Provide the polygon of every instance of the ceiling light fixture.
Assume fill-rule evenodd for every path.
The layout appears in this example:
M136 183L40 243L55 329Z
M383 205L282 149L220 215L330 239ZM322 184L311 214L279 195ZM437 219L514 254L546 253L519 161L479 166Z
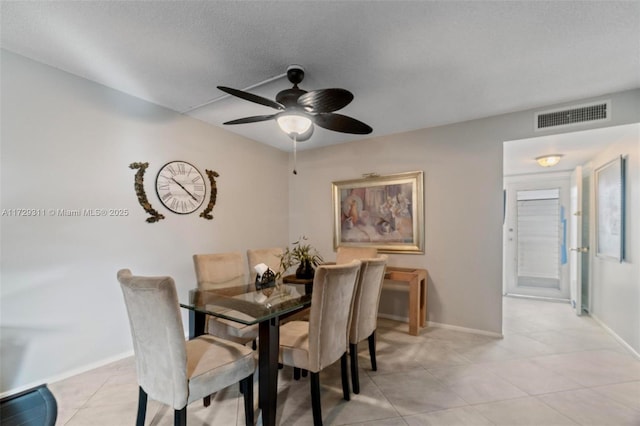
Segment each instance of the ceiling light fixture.
M353 94L345 89L333 88L308 91L299 88L298 84L304 80L304 68L299 65L290 65L287 69L287 79L293 84L292 88L279 91L276 95L275 101L252 93L224 86L217 86L221 91L244 100L272 108L278 111L274 114L251 116L225 122L222 124L229 125L246 124L272 120L276 120L281 130L293 140L294 164L293 174L297 174L295 167L297 142L307 141L313 133L315 125L333 131L352 134L369 134L373 131L370 126L352 117L333 113L348 105L353 99Z
M301 113L293 112L288 112L281 114L277 117L277 122L282 131L291 136L294 133L299 136L304 134L308 131L312 124L312 120Z
M297 176L297 170L296 166L297 160L297 141L304 141L309 139L313 133L312 120L303 114L295 111L291 111L279 114L276 120L281 130L286 133L289 137L293 139L293 145L294 163L293 174Z
M541 166L544 167L550 167L554 166L559 163L560 160L563 155L561 154L550 154L552 155L547 155L541 156L536 158L537 163Z

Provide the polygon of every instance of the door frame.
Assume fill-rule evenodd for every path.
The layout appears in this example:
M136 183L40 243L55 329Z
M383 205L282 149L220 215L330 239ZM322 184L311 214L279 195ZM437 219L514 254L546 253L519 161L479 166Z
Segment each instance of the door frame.
M571 172L552 172L554 173L534 174L504 177L505 199L505 218L503 226L503 294L514 294L509 292L510 286L517 278L517 207L516 192L520 190L527 190L560 188L559 198L560 206L564 207L565 217L568 225L570 209L570 180ZM555 295L550 294L549 289L534 290L527 296L566 301L570 300L569 287L569 262L560 265L560 291ZM568 226L566 230L566 241L568 244Z
M568 253L570 276L570 300L573 308L579 317L582 311L582 258L580 250L583 248L582 237L582 206L583 202L582 189L582 166L577 166L571 174L571 196L569 216L569 253Z

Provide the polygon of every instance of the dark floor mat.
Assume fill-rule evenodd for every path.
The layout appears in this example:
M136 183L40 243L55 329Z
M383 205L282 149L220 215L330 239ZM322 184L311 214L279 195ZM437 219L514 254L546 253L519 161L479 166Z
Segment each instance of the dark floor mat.
M57 404L55 398L45 384L2 399L0 402L0 426L54 426L57 416Z

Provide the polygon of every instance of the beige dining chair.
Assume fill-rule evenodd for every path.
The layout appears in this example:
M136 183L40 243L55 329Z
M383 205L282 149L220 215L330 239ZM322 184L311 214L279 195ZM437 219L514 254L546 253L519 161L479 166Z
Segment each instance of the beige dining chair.
M228 253L202 254L193 254L193 259L198 289L203 290L212 290L243 285L247 284L244 273L244 267L241 252L230 252ZM254 341L254 348L258 333L258 325L245 325L234 321L208 316L205 327L206 333L242 344ZM233 316L242 317L243 313L235 312ZM247 316L247 320L252 319Z
M355 259L366 259L375 258L377 255L377 248L367 247L351 247L341 246L337 248L336 260L336 264L348 263Z
M377 256L377 248L365 247L360 247L340 246L337 250L336 259L335 263L326 263L327 265L334 264L343 264L348 263L354 260L359 260L363 258L373 258ZM306 377L307 371L298 368L294 368L294 380L299 380L300 376ZM307 320L308 322L308 309L295 315L294 319Z
M186 425L187 418L186 409L188 404L202 397L205 406L209 406L211 394L239 382L243 393L246 425L254 425L253 388L253 374L255 370L254 352L244 346L208 335L204 335L185 342L183 325L174 280L169 276L152 277L134 276L129 269L122 269L117 273L128 314L133 342L139 391L138 411L136 425L143 426L145 421L147 397L170 406L174 409L174 425Z
M349 264L339 265L321 265L316 269L309 317L309 321L292 321L280 326L280 360L282 364L309 371L311 376L310 384L314 425L322 425L322 419L319 376L320 371L340 359L342 376L343 398L348 401L350 397L347 368L347 354L351 309L361 262L355 260Z
M280 272L280 261L285 249L278 247L273 248L253 249L247 249L247 254L248 266L251 278L249 282L255 282L257 274L254 268L257 264L264 263L275 273Z
M377 371L375 352L375 333L377 326L377 317L381 292L388 258L385 254L378 257L367 259L360 259L361 266L353 304L353 309L349 337L349 351L351 363L351 373L353 390L357 395L360 391L358 365L358 343L367 338L372 370Z

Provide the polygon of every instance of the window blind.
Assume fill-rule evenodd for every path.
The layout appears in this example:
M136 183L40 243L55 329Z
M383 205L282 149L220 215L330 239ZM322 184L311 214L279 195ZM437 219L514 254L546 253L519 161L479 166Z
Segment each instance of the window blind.
M559 261L560 255L559 198L517 200L518 224L518 243L517 247L518 253L518 277L525 277L551 279L560 279Z

